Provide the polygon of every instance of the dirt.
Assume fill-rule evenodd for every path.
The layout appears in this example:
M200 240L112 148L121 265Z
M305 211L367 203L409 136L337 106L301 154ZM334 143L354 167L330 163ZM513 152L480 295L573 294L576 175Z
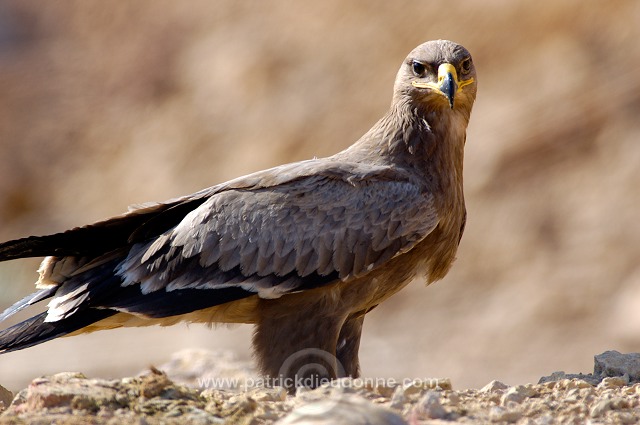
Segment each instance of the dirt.
M111 2L33 2L8 0L0 4L0 240L61 231L121 213L129 204L170 199L250 172L287 162L329 155L350 145L384 114L389 105L394 75L407 52L426 40L446 37L469 48L478 69L478 96L470 122L465 155L465 194L469 217L456 262L446 279L427 288L418 280L366 316L360 352L364 376L408 378L446 376L459 388L481 388L494 379L510 384L533 382L555 370L586 371L592 367L592 354L610 350L640 352L640 142L640 3L636 0L615 0L585 4L584 0L490 0L478 2L369 0L308 2L265 2L142 0ZM180 348L231 349L244 361L250 358L251 328L210 330L196 325L112 331L58 340L0 357L0 384L17 393L36 377L72 369L113 380L133 375L150 364L160 364ZM0 263L0 310L33 291L38 259Z
M449 379L400 381L366 378L337 380L315 389L299 388L293 395L280 387L269 388L257 385L258 378L251 369L243 366L229 353L197 351L179 353L165 366L166 372L153 368L137 376L112 380L89 378L80 373L61 373L33 380L29 386L19 392L0 416L0 423L61 424L179 424L183 423L204 424L232 423L237 424L442 424L446 423L473 424L541 424L564 423L631 424L640 422L640 353L623 354L612 351L595 356L594 372L590 374L568 375L560 371L541 379L540 383L511 386L494 380L481 389L456 390ZM205 364L217 371L215 376L200 375ZM2 389L0 395L1 403L7 403L6 390ZM226 378L217 382L210 378ZM234 382L235 386L219 385Z

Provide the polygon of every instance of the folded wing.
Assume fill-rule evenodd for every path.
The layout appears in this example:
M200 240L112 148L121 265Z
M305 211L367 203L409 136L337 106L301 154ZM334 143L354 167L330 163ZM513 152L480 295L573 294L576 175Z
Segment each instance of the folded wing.
M266 298L276 298L288 293L314 288L340 280L346 281L368 273L400 253L406 252L430 233L438 222L431 195L407 175L392 168L322 160L312 160L280 167L240 178L185 198L132 211L128 215L133 223L127 223L127 215L114 219L123 222L107 247L99 248L101 238L92 239L94 247L84 252L71 246L52 252L64 255L45 259L41 287L50 288L44 295L52 296L45 322L64 321L87 310L108 309L153 318L179 315L254 295ZM30 254L46 252L46 245L36 239L29 242ZM113 224L107 221L94 225L96 235ZM8 257L19 257L19 251L14 249ZM74 238L73 230L65 238Z

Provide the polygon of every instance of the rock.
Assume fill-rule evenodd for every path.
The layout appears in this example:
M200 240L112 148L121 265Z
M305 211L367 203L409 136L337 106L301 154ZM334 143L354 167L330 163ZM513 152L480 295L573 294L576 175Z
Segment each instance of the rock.
M421 393L427 389L421 384L423 383L416 383L412 382L402 387L404 396L407 397L414 396Z
M258 387L253 389L249 391L253 399L259 402L284 402L287 398L287 390L283 387L266 388L262 387Z
M362 423L381 424L408 423L438 425L461 423L473 425L490 423L528 425L542 425L556 423L640 424L640 383L630 384L628 374L603 377L599 385L595 386L586 381L561 372L551 375L556 380L537 384L509 386L495 380L480 390L434 390L449 380L432 380L437 385L427 385L417 381L405 385L367 382L363 380L346 378L335 380L316 389L299 389L294 397L283 388L258 386L248 388L224 389L217 388L199 389L177 384L164 373L153 368L139 376L113 380L91 379L80 373L63 373L34 379L29 386L16 394L11 404L0 416L0 425L17 423L106 424L171 424L190 423L201 425L228 423L259 425L274 423L287 424L341 424ZM3 402L9 402L11 394L7 393ZM196 364L204 358L196 357ZM186 363L183 370L190 370Z
M429 381L432 387L428 387L439 391L453 390L451 389L453 389L451 381L449 378L439 378Z
M619 388L628 385L630 380L628 375L626 374L621 377L609 377L605 378L598 384L598 388L610 389L613 388Z
M622 354L616 351L607 351L594 357L594 374L602 379L608 377L618 377L628 375L629 381L634 383L636 382L640 382L640 353L634 353Z
M420 419L444 419L447 414L447 412L440 402L440 393L433 391L428 391L418 402L413 409L413 414Z
M557 423L557 421L552 414L544 414L537 418L534 422L535 425L552 425L556 423Z
M537 394L537 392L530 387L520 386L511 387L502 395L501 400L501 405L506 406L511 402L518 404L522 403L524 400Z
M597 418L601 416L610 410L620 410L629 408L630 406L629 400L621 397L614 397L612 398L606 398L595 403L590 412L591 417ZM637 419L640 419L640 412L636 412L639 414Z
M150 373L146 375L147 379L143 380L140 385L140 396L146 398L151 398L159 396L169 389L174 384L167 376L167 375L154 368L150 368Z
M404 403L411 400L414 402L418 400L420 396L429 391L435 390L440 391L451 390L451 381L448 379L417 379L407 382L402 385L396 386L391 396L392 400L392 408L399 408L400 404Z
M403 387L404 395L407 397L423 393L424 391L431 390L451 390L452 386L451 381L446 378L444 379L415 379L407 383Z
M522 413L518 411L509 409L499 406L493 406L489 412L489 417L492 422L506 422L510 423L518 421L522 417Z
M510 403L514 403L519 404L524 401L526 397L518 392L511 389L505 393L501 398L500 403L502 406L506 406Z
M447 402L449 405L456 406L460 404L461 399L460 395L455 392L452 391L447 393Z
M223 403L221 412L224 417L242 417L251 416L257 410L259 406L256 400L245 394L241 394L236 396L234 395Z
M298 387L296 390L296 394L293 402L298 405L305 403L328 399L339 399L348 394L357 394L366 393L366 390L361 386L354 386L350 385L349 380L351 378L342 378L344 379L335 380L329 383L326 383L315 389L304 387Z
M275 423L279 425L361 425L406 425L407 423L404 419L397 414L383 407L377 406L365 399L357 395L349 394L337 400L328 399L302 405L296 408L284 418Z
M568 389L587 389L585 388L591 389L595 386L594 385L586 380L574 378L575 379L571 379L567 386Z
M563 385L574 385L568 383L571 381L581 381L586 383L589 385L596 385L600 382L600 378L591 374L567 374L563 371L554 372L548 376L541 377L538 382L540 384L550 383L552 384L556 382L565 381ZM552 388L555 385L551 385Z
M507 389L509 388L509 386L499 381L495 380L493 380L488 384L483 387L480 391L485 393L496 392L502 392Z
M101 420L91 419L90 423L106 423L108 418L123 416L115 422L122 423L131 423L140 422L135 418L156 417L183 417L194 423L216 423L215 418L203 409L207 401L199 397L198 391L175 385L163 373L153 370L144 376L122 380L90 379L79 373L63 373L35 379L28 387L17 395L11 405L3 414L3 420L19 417L25 422L46 423L50 422L69 423L88 423L90 418L102 418ZM66 417L75 419L65 421Z
M598 402L591 408L590 412L590 416L594 418L596 418L602 416L606 411L611 410L611 400L602 400Z
M371 391L372 387L365 385L364 380L356 378L356 379L349 377L342 377L323 384L321 387L332 388L339 388L342 392L349 393L359 393L365 391Z
M63 408L93 411L99 410L101 406L121 407L117 397L117 388L105 380L98 385L96 380L88 380L83 374L69 373L62 373L49 377L39 378L33 381L27 390L23 404L19 405L22 412L35 412L43 409L58 408Z
M398 386L397 384L390 385L380 384L376 384L372 389L373 393L380 396L390 398L388 397L392 397Z
M401 410L403 409L404 404L408 401L406 395L405 397L404 389L401 387L397 387L392 396L389 405L392 409Z
M0 412L6 409L11 403L13 399L13 393L2 386L0 384Z

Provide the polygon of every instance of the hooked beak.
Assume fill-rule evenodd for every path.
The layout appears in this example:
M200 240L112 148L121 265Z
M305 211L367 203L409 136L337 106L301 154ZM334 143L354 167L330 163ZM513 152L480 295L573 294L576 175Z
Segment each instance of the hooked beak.
M453 110L456 93L460 91L465 86L473 82L473 78L467 79L469 80L459 81L458 79L456 70L454 66L448 63L442 63L438 69L438 79L437 83L429 82L412 81L413 87L431 89L447 98L450 108Z

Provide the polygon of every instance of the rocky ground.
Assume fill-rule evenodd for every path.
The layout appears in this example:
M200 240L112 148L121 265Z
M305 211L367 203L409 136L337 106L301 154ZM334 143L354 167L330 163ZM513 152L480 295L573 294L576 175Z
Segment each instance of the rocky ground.
M225 353L187 352L151 372L124 379L93 379L97 376L132 376L140 367L140 359L158 364L179 346L233 347L239 354L250 339L250 328L227 333L197 327L114 331L48 343L21 352L4 354L0 363L0 383L16 393L0 389L0 423L305 423L519 423L640 423L638 355L618 356L612 352L598 356L592 375L551 374L540 383L511 386L499 382L533 382L541 375L557 369L589 370L589 354L607 350L640 351L640 227L638 223L640 167L640 48L640 3L634 0L585 3L579 0L455 2L392 2L378 1L270 2L138 0L127 2L1 2L0 13L0 240L59 231L123 212L128 204L167 199L280 163L333 154L354 141L387 110L394 73L406 52L427 39L450 38L471 49L479 72L479 91L466 146L465 180L469 219L456 264L446 280L427 289L413 284L368 315L362 342L363 369L368 376L445 375L452 379L362 386L356 381L291 395L279 389L203 388L215 378L256 378L250 366ZM0 264L0 310L31 292L38 261ZM49 375L58 370L84 370L88 377L75 373Z
M314 390L300 389L294 394L288 394L284 388L247 387L248 383L255 379L252 370L229 354L200 351L185 351L176 355L170 362L158 368L153 367L138 376L116 380L92 379L78 373L68 372L34 379L29 386L15 395L0 387L0 424L19 423L44 424L171 424L175 423L208 424L228 423L239 424L435 424L455 423L466 424L505 423L527 424L578 423L605 424L631 424L640 422L640 353L622 354L615 351L609 351L595 357L594 373L573 375L557 372L542 378L539 383L511 386L494 380L481 389L454 390L449 379L438 379L407 382L377 382L367 379L342 379ZM213 375L223 379L217 383L240 383L239 388L226 388L222 385L212 386Z
M369 376L448 376L458 388L480 388L493 379L511 383L533 382L553 370L590 371L591 355L611 349L640 353L640 142L640 2L633 0L589 2L582 0L493 0L473 2L430 1L328 0L317 2L208 0L123 0L115 2L5 0L0 3L0 240L57 232L124 212L129 204L170 199L255 171L287 162L331 155L353 143L387 111L394 77L406 53L427 39L446 38L460 42L472 52L478 71L478 94L467 136L464 178L468 220L456 262L446 278L426 289L421 281L412 284L367 315L361 345L362 369ZM165 328L124 329L55 341L0 357L0 383L15 393L36 377L64 370L82 370L87 376L117 378L132 376L149 363L159 365L180 348L230 349L249 359L251 328L243 325L231 331L194 325ZM32 292L39 259L0 263L0 311ZM3 329L27 318L25 313L0 324Z

